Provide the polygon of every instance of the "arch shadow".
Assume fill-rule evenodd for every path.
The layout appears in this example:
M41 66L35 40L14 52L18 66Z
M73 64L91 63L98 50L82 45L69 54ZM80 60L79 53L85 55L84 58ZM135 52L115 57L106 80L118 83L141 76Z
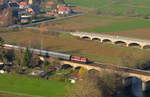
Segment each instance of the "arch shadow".
M90 40L92 39L88 36L82 36L81 38L83 39Z
M64 64L62 65L61 66L62 71L63 70L72 68L74 67L69 64Z
M127 45L129 46L128 47L141 48L141 45L137 43L131 43Z
M96 41L101 42L101 39L99 38L92 38L93 41Z
M113 42L109 39L104 39L103 38L102 43L111 43Z
M138 80L143 81L139 78L134 76L128 76L130 77L126 77L124 80L124 83L122 83L126 86L130 86L133 82L133 80Z
M74 70L80 70L82 68L79 66L74 68L76 69Z
M143 48L143 49L150 50L150 45L145 45Z
M115 41L114 44L122 46L126 46L128 44L126 42L122 41Z
M90 74L94 74L92 75L97 74L99 73L99 71L95 69L92 69L88 70L89 75Z

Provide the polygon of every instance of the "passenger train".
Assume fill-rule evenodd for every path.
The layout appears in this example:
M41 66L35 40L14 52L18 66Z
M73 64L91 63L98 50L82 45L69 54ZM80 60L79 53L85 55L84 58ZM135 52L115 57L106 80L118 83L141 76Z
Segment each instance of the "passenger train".
M90 62L88 60L88 58L77 56L73 56L69 54L60 53L51 51L42 50L31 48L29 48L30 51L35 53L39 55L53 57L58 57L60 59L65 60L79 62L86 63ZM27 47L23 47L14 45L5 44L4 43L3 48L8 49L18 49L25 50L26 48Z

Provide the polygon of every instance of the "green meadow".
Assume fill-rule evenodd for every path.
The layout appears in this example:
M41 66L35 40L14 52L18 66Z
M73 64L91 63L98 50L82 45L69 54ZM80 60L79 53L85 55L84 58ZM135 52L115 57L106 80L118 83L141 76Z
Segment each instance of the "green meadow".
M43 80L37 79L30 77L23 76L11 75L0 75L0 93L4 93L21 96L22 97L64 97L65 95L65 87L70 84L62 82L61 82L50 80Z
M91 31L96 32L114 32L125 31L130 30L141 29L150 28L149 23L150 25L150 21L149 20L139 19L134 19L130 21L125 22L127 21L123 22L125 21L121 22L121 21L116 22L112 22L112 23L107 25L94 27L91 29L86 30L84 31L93 32Z
M79 7L88 8L92 8L99 9L102 11L100 12L107 13L114 13L120 15L124 15L126 14L131 15L129 14L134 15L142 15L142 14L146 15L150 15L150 1L148 0L64 0L68 3L73 4Z

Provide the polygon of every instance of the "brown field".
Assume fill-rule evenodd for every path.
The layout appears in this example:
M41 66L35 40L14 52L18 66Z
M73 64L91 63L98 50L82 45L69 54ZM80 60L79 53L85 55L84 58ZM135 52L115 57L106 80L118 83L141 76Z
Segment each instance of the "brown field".
M49 29L58 30L73 31L85 31L90 30L96 27L99 27L108 25L114 22L127 22L132 20L135 18L131 18L120 16L113 17L111 16L101 16L90 14L88 14L88 15L76 17L74 18L64 19L66 20L55 21L47 23L46 24L45 26L48 26Z
M145 58L146 55L148 59L149 55L150 57L150 52L134 48L130 48L117 46L109 44L102 44L98 42L95 41L95 42L88 40L83 40L76 37L71 36L67 34L61 33L54 35L51 33L46 33L42 34L37 31L32 32L28 31L22 31L18 32L0 33L0 37L3 37L7 43L20 45L33 47L36 48L40 48L42 42L42 48L53 51L56 51L70 54L88 57L89 59L93 61L97 61L105 63L113 64L117 65L121 65L123 64L122 61L124 56L132 56L133 60L136 59L140 59ZM134 65L133 63L132 65Z
M102 32L105 34L117 35L121 36L130 37L143 39L150 40L150 28L148 29L149 28L145 29L141 29L129 30L121 32Z

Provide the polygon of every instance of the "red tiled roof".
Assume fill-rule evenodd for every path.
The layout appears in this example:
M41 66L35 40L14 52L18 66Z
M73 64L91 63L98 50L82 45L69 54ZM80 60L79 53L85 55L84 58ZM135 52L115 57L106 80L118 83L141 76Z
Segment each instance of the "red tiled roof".
M25 2L23 1L18 4L24 6L28 5L28 2Z
M0 0L0 5L2 5L4 3L3 0Z
M57 4L55 2L51 1L50 1L45 4L51 6Z
M59 6L58 8L58 12L59 11L65 12L70 11L70 8L66 6Z

